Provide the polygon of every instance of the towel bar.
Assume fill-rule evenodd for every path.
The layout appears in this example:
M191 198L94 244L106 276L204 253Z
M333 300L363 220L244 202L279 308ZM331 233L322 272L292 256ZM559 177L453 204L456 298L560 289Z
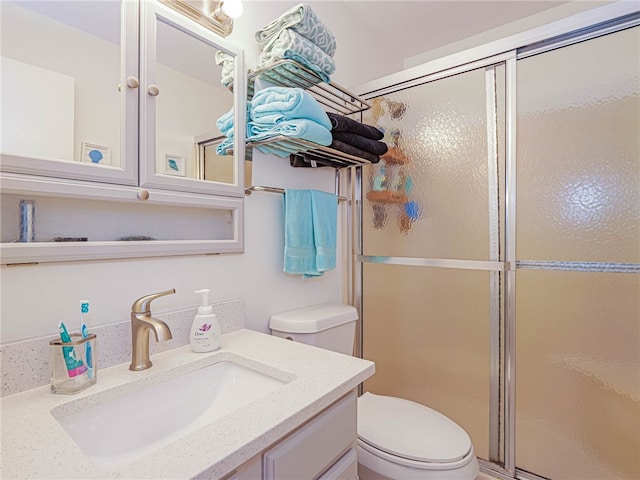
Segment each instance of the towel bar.
M252 192L257 191L263 191L273 193L277 193L284 194L286 189L264 186L252 186L245 189L245 195L251 195ZM343 202L347 200L347 198L343 196L338 196L338 201Z

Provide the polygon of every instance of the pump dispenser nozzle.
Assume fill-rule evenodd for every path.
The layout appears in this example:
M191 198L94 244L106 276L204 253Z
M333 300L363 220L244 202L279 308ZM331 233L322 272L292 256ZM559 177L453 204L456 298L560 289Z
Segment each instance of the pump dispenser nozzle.
M194 291L195 294L201 294L201 304L198 309L198 314L204 315L205 314L210 314L213 312L213 308L209 303L209 297L210 289L203 289Z

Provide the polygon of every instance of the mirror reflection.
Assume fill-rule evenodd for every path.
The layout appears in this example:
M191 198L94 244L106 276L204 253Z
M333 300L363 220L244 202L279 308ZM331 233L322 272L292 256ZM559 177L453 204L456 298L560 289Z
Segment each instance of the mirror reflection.
M120 42L120 3L112 1L77 2L73 1L15 1L3 0L1 20L2 44L2 152L20 156L52 159L103 166L121 167L121 105L119 92L121 47Z
M233 184L238 183L233 155L216 155L215 147L225 138L216 125L216 119L233 108L233 92L222 84L221 67L215 63L216 47L169 24L158 20L156 34L156 81L161 93L157 96L156 133L156 173Z
M231 155L218 155L217 146L228 138L224 136L203 135L196 140L197 146L197 163L199 171L198 178L226 183L231 183L233 180L234 164L235 160ZM244 166L245 187L251 186L252 170L252 163L251 159L245 159Z

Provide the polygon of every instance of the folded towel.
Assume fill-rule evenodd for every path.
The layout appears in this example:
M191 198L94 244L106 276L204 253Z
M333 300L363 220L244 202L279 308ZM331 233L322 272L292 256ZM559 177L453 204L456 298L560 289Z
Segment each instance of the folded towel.
M372 163L377 163L380 161L380 157L376 155L335 139L334 138L328 147L360 158L366 159Z
M291 59L301 64L314 72L320 76L324 82L329 83L331 75L335 72L336 66L332 57L328 55L314 43L290 29L284 29L266 45L260 54L257 60L257 69L266 67L284 59Z
M233 107L217 119L216 125L222 134L228 137L233 130L234 124L234 109Z
M329 130L316 122L306 119L294 119L281 121L276 124L271 123L249 122L247 126L248 134L247 141L254 142L264 140L282 135L288 137L297 138L325 146L331 144L332 138ZM300 150L299 148L290 150L285 150L279 147L277 150L283 152L279 156L286 157L290 154Z
M269 87L257 92L251 102L250 120L262 123L277 123L284 120L295 119L308 119L320 124L328 130L332 128L328 117L316 99L305 90L299 88L277 87Z
M281 142L275 143L270 143L262 145L258 145L254 147L266 154L270 154L285 158L290 155L298 152L301 150L299 146L291 145Z
M290 165L293 167L310 167L315 168L330 167L338 169L345 167L349 165L321 156L315 155L309 152L298 152L290 155Z
M358 122L348 117L335 113L327 112L332 125L332 131L338 131L354 133L374 140L382 140L384 137L384 132L373 126Z
M234 109L233 107L217 119L216 125L222 134L228 138L226 139L216 146L216 153L219 155L228 155L233 149L234 145ZM248 120L251 107L251 101L247 100L246 105L247 109L246 116Z
M278 85L287 85L292 83L292 79L297 86L304 89L308 89L323 81L322 77L312 70L305 67L296 62L289 61L285 61L276 67L264 70L257 77L269 81Z
M234 58L233 56L221 51L216 51L214 58L216 64L222 66L221 73L221 82L223 86L228 87L233 83L234 75Z
M337 215L337 196L329 193L315 190L298 190L286 189L284 196L285 243L284 254L284 272L294 274L302 274L304 278L319 276L325 272L334 268L336 263Z
M348 132L331 131L333 139L346 143L360 149L376 155L384 155L388 150L387 144L383 142L352 133Z
M259 46L263 48L267 45L269 41L279 34L281 30L288 28L294 30L315 44L330 56L334 56L336 49L336 41L334 36L330 30L324 25L308 4L301 3L284 12L281 16L255 32L255 38Z

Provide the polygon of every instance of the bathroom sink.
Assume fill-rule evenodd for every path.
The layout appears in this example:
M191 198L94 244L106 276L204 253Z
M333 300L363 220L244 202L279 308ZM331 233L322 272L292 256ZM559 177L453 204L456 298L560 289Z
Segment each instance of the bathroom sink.
M64 416L54 410L52 414L72 438L97 466L112 470L117 470L203 426L271 393L287 382L230 361L221 361L155 384L139 388L98 404L87 397L77 412Z

